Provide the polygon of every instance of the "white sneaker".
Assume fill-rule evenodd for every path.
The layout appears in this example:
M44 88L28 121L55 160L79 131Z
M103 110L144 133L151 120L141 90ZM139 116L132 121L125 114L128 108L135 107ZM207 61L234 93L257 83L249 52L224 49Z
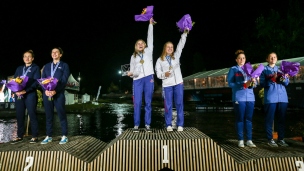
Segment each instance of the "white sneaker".
M168 125L167 130L169 132L173 131L173 129L170 125L169 127Z
M253 140L248 140L246 143L247 146L250 147L256 147L256 145L251 141Z
M239 140L238 143L238 147L242 147L240 148L246 147L244 145L244 141L243 140Z
M50 142L52 142L52 137L46 136L46 138L40 143L42 144L46 144Z
M178 127L177 131L183 131L183 127L179 126Z
M133 131L134 132L139 132L139 127L138 126L134 126Z
M62 136L61 141L60 140L59 144L66 144L68 142L68 138L66 136Z

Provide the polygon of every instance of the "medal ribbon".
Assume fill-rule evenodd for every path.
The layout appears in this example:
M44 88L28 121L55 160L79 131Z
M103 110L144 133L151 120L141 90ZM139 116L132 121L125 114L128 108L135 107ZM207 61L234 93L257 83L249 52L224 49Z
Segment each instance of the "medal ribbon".
M56 65L55 63L55 69L53 66L53 62L51 65L51 77L53 78L54 75L60 63L59 61Z
M144 54L140 53L138 54L141 59L142 61L143 59L143 55Z
M171 61L171 57L170 56L166 56L166 58L168 62L170 67L172 67Z
M23 69L23 73L22 76L26 76L29 71L31 68L31 66L27 68L26 72L25 69L26 67L24 65Z

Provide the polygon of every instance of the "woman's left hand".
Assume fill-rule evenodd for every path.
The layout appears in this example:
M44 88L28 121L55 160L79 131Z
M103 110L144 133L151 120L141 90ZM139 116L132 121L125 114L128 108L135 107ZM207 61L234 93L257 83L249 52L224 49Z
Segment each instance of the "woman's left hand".
M26 91L24 90L17 92L16 93L17 96L22 96L20 95L26 94Z

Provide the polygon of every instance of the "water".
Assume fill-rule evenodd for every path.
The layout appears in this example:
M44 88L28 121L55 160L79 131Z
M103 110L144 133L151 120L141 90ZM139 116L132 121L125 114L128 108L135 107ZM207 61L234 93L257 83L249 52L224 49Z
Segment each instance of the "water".
M67 115L68 121L69 136L76 135L88 135L99 139L105 142L109 142L124 132L128 128L133 128L133 104L118 104L112 103L110 104L105 104L105 107L95 112L96 113L84 114L76 113ZM230 109L225 111L185 111L185 127L194 127L201 131L216 141L223 141L229 139L236 139L236 132L234 126L234 113ZM261 110L255 110L253 118L253 139L265 139L264 122L264 116L265 116ZM302 111L289 111L286 120L286 137L292 137L297 135L289 128L303 118ZM163 114L163 108L153 107L151 128L164 129L165 125ZM38 114L39 130L39 136L45 136L45 115L41 113ZM54 120L53 136L60 136L61 132L59 120L55 113ZM144 109L142 109L142 115L140 127L144 127Z

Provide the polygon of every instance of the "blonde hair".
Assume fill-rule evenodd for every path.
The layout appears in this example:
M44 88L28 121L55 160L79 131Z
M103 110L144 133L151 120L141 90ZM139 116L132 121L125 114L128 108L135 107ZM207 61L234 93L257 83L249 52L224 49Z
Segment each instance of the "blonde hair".
M164 61L166 56L166 48L168 44L172 44L173 45L173 43L169 41L164 44L162 53L160 57L162 61ZM171 55L168 56L172 57L170 58L174 60L175 59L174 54L174 47L173 47L173 51Z
M137 54L139 54L139 51L136 50L136 44L140 41L142 41L143 42L145 47L146 47L146 42L144 40L140 39L138 39L135 44L134 49L133 57L136 58ZM144 50L141 52L144 53Z

